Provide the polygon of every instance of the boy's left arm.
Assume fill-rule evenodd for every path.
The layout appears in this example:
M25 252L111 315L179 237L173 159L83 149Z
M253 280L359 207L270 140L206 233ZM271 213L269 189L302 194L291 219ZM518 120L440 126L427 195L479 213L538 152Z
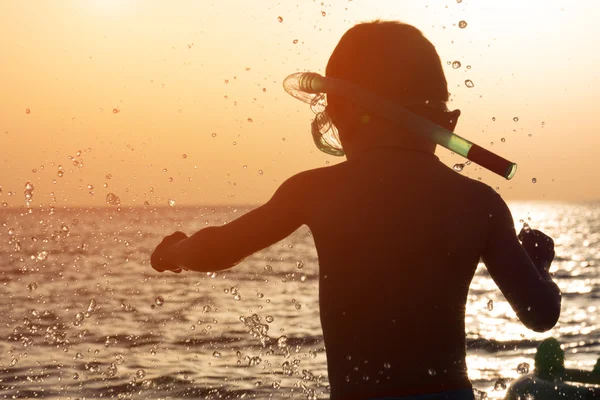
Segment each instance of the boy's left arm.
M188 238L183 232L177 232L165 238L157 247L151 257L151 264L154 269L160 272L166 271L181 272L181 270L190 270L204 272L218 271L232 267L248 256L288 236L306 222L304 211L306 207L305 200L308 187L305 177L307 173L302 173L291 178L284 182L267 203L222 226L204 228Z

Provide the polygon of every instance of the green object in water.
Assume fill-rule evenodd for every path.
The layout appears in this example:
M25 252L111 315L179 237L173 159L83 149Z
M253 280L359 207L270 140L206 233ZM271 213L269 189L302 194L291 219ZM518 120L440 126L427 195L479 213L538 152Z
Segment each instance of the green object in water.
M565 354L556 338L548 338L541 342L538 347L535 357L535 371L538 376L552 377L561 374L565 371Z

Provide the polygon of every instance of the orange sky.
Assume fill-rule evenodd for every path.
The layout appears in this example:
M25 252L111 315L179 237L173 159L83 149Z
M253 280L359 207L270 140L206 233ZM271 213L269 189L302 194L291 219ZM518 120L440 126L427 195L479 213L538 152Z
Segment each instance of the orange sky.
M600 199L600 169L597 106L600 29L595 17L600 14L600 2L591 0L574 2L535 0L474 1L343 0L335 1L181 1L89 0L24 2L8 0L0 2L1 67L0 90L1 188L0 201L12 206L24 206L23 189L28 180L35 186L33 206L54 202L59 205L104 205L107 193L116 193L123 205L166 204L170 198L178 204L256 204L266 201L281 182L298 171L341 161L318 152L312 143L309 124L312 114L307 106L289 97L280 87L284 76L302 69L322 72L335 43L352 24L376 18L397 19L416 25L436 46L445 66L454 108L464 111L457 129L459 134L520 164L515 178L508 182L472 164L462 172L498 188L505 199L560 200ZM462 160L442 148L437 153L449 166ZM457 60L463 65L458 70L445 63ZM474 89L465 87L466 78L476 83ZM468 22L466 29L458 29L460 19ZM57 176L61 164L64 176Z

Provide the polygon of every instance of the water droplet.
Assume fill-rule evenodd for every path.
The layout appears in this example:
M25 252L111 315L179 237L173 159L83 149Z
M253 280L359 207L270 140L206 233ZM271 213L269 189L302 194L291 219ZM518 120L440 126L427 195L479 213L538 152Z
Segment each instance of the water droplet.
M529 371L530 365L527 363L526 362L518 364L517 369L516 369L519 374L524 375L522 374L527 374Z
M217 136L217 135L218 134L213 132L211 135L213 138Z
M75 321L76 323L80 323L84 320L85 316L82 312L77 312L75 316Z
M263 175L263 170L259 170L258 173L261 175Z
M112 114L116 114L120 112L120 109L116 108L113 108L112 112L114 113Z
M506 142L506 139L505 138L501 138L501 142Z
M431 368L428 371L429 375L431 376L435 376L437 372L436 371L435 369Z
M88 317L96 310L97 304L96 300L92 298L93 299L91 299L86 312Z
M25 111L26 114L30 114L31 112L32 111L28 108L26 108Z
M116 195L113 193L108 193L106 196L106 203L110 205L120 205L120 198Z
M278 338L277 343L277 344L279 348L283 348L287 347L287 337L284 335Z
M136 374L137 378L142 379L145 377L145 371L142 369L141 369L136 372Z
M279 23L282 23L283 21L283 19L280 15L277 19Z
M452 64L452 68L457 69L461 67L461 63L458 61L453 61Z
M253 123L253 119L251 118L247 118L247 121L251 123L252 121Z
M532 179L532 183L537 183L537 179L535 177L533 178Z
M324 18L326 16L326 12L325 11L321 11L321 14Z
M213 357L217 358L221 358L222 356L220 352L216 351L213 352Z
M293 42L293 44L297 44L298 43L298 39L294 39ZM265 91L264 87L263 90L264 91Z
M495 122L496 121L496 117L492 117L492 121Z
M266 316L265 320L267 321L265 322L272 323L274 321L274 317L271 316L271 315L267 315L269 316Z
M499 379L495 382L494 386L494 390L497 391L506 390L507 388L507 384L505 379Z
M465 164L459 163L458 163L453 166L453 170L457 171L458 172L462 172L463 168L464 170Z
M475 400L486 400L488 397L487 393L484 391L479 390L475 388L472 389ZM532 399L526 399L529 400L534 400Z
M472 80L468 79L466 80L465 81L465 85L469 88L473 88L474 86L474 84Z
M182 158L185 159L187 158L187 154L182 154Z
M463 29L467 27L467 22L463 20L459 21L458 25L460 29Z
M494 306L493 300L490 299L487 303L487 307L488 311L492 311Z
M161 296L157 296L155 299L155 304L158 306L162 306L164 303L164 298Z
M513 120L514 122L518 122L519 121L519 117L514 117Z

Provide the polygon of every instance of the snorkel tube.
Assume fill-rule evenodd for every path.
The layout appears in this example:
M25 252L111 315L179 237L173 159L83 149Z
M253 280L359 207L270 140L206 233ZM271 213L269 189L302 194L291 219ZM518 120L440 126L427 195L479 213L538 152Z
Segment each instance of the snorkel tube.
M296 98L313 106L320 100L322 94L333 94L351 99L362 107L391 121L408 131L415 132L425 135L434 142L509 180L515 175L517 167L515 163L509 161L414 113L397 104L347 81L323 77L317 73L307 72L305 73L295 73L285 78L283 85L286 92Z

